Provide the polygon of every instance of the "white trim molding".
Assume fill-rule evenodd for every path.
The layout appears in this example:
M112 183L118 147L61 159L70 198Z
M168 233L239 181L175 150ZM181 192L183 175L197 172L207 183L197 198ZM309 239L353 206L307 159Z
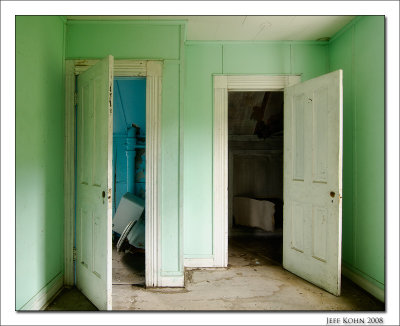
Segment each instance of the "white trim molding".
M145 255L145 271L146 287L152 287L162 286L160 277L161 263L161 216L160 212L161 204L161 136L161 110L162 62L150 61L147 64L146 95L146 196L145 200L146 212L145 245L146 250Z
M146 217L146 283L146 287L169 286L179 286L175 284L183 284L183 279L178 281L176 277L160 277L161 261L161 217L160 213L161 203L161 138L161 98L163 61L138 60L114 60L114 77L146 77L146 136L147 140L146 157L146 197L145 201ZM66 60L66 89L65 112L65 162L64 166L65 212L64 250L65 254L64 267L64 285L74 285L74 275L73 252L74 242L75 196L75 116L74 94L75 88L75 77L97 63L100 60Z
M214 100L213 151L213 241L213 246L214 262L213 266L218 267L226 267L228 262L228 226L225 221L224 217L228 215L228 127L228 118L227 114L228 98L228 87L227 89L228 80L227 76L214 76Z
M239 75L233 76L227 76L227 88L231 91L270 91L283 90L284 87L287 87L300 82L300 76L296 75L273 75L269 76L261 75Z
M136 60L115 60L114 63L114 69L113 69L115 77L135 77L146 76L146 72L148 65L148 61L140 60L142 61ZM74 71L75 75L79 75L81 73L85 71L90 67L101 60L66 60L74 62Z
M18 311L26 311L30 310L31 311L44 310L51 302L60 292L63 288L63 275L64 274L60 273L55 277L44 287L30 300L22 307Z
M214 258L213 267L227 267L228 261L228 160L228 91L283 91L285 87L295 84L301 81L301 77L298 75L291 76L287 75L270 76L266 75L214 75L214 103L213 146L213 248Z

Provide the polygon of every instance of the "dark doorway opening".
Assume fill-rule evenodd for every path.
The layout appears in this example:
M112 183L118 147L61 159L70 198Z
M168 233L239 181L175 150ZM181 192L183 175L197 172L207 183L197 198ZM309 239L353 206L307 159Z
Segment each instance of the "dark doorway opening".
M250 92L240 91L228 93L229 181L229 211L229 248L240 247L251 253L263 256L280 264L282 263L282 233L283 211L283 92Z

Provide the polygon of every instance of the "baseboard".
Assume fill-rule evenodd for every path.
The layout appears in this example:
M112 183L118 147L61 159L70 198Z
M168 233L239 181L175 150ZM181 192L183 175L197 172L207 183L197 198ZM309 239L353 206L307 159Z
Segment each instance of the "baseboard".
M181 275L177 276L163 276L159 277L159 287L184 287L184 275L180 276Z
M30 300L19 310L22 311L27 311L44 310L47 306L53 299L63 288L63 274L61 273L55 277Z
M351 280L365 290L382 302L385 302L385 295L384 290L380 288L365 278L349 269L348 267L342 266L342 274Z
M214 267L214 259L212 258L185 258L184 261L184 267L194 268L209 267Z

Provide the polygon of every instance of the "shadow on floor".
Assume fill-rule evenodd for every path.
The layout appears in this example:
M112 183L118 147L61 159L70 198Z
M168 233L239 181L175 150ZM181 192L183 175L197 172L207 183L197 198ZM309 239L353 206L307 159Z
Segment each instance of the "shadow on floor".
M118 252L113 244L112 257L112 279L113 287L117 285L140 285L140 284L144 286L145 282L145 254L140 252L130 253L132 252Z
M277 263L282 264L282 252L283 236L282 229L279 229L274 232L270 232L266 231L256 228L247 227L243 226L235 226L230 230L229 239L229 244L234 245L243 249L250 253L261 256L265 258L271 259Z
M75 287L70 288L64 288L61 292L52 302L45 310L48 311L95 311L99 310Z

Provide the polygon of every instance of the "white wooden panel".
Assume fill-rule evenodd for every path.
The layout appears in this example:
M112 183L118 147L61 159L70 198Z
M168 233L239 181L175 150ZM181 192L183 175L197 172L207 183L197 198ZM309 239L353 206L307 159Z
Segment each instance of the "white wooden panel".
M146 76L147 61L139 60L125 60L115 60L114 65L114 76L119 77L144 76ZM87 70L94 65L100 61L98 60L74 60L74 72L77 76Z
M214 266L221 267L226 267L228 262L228 249L227 245L228 225L228 139L228 114L227 105L228 101L227 84L227 76L216 76L214 80L214 133L213 158L214 162L213 169L213 220L214 236L213 234L214 244L213 248L214 254Z
M161 102L162 80L162 63L157 61L152 62L148 61L147 66L146 91L146 195L145 199L146 212L145 245L146 249L145 260L146 287L152 287L163 286L160 278L161 260L161 221L160 210L161 170L161 157L160 153L161 139Z
M111 309L111 265L112 261L111 248L112 200L111 196L112 164L112 94L112 66L113 58L109 56L81 74L78 78L77 141L77 156L78 166L77 177L80 181L77 186L76 202L77 212L80 212L76 228L77 238L77 254L78 260L76 266L77 287L81 290L98 309L103 310Z
M296 202L292 202L291 221L292 221L291 230L292 230L291 235L291 243L292 249L296 250L300 252L304 252L304 209L303 204Z
M159 278L160 259L159 254L161 250L160 239L161 222L159 213L160 199L159 193L161 176L159 144L160 140L162 65L162 61L116 60L114 67L114 76L147 76L146 97L146 128L150 159L145 162L147 171L146 180L147 189L146 198L146 249L146 286L172 285L177 283L175 278L165 277ZM75 112L74 101L75 75L79 75L99 62L99 60L66 60L66 129L65 164L64 179L66 192L65 203L65 284L72 285L74 281L74 271L72 258L73 254L74 238L75 184L75 171ZM84 147L85 132L86 128L82 127L83 116L78 116L77 121L77 133L78 151ZM77 183L80 185L83 171L81 153L77 153L77 172L78 176ZM108 147L112 149L112 119L109 119ZM107 274L111 281L111 264L109 264ZM110 103L112 103L112 93L110 88ZM107 214L111 216L111 207ZM109 175L108 184L112 183ZM111 193L109 193L109 200L111 203ZM109 75L109 83L113 77ZM110 309L111 298L108 303ZM78 102L81 107L84 103ZM111 296L111 288L108 292ZM78 244L81 239L77 238ZM95 171L95 175L100 174Z
M325 207L321 207L313 206L313 224L312 228L313 236L313 246L312 244L313 252L313 257L326 263L327 243L328 236L327 231L327 221L328 215L327 217L328 212Z
M93 112L92 127L93 133L91 146L92 146L93 155L91 171L92 175L92 186L98 187L103 189L107 188L107 174L104 174L104 170L106 167L107 157L107 153L104 149L107 143L107 133L104 132L104 124L101 122L106 120L108 112L99 108L101 98L101 94L102 90L107 89L104 79L100 78L95 78L93 81L93 105L94 109Z
M283 264L284 268L336 295L340 295L341 273L341 235L342 147L342 71L337 71L307 81L285 89L284 120L284 208L283 235ZM299 182L301 176L303 181Z
M91 255L89 243L92 236L92 232L90 222L91 218L87 210L81 207L80 210L80 223L79 223L81 227L77 229L79 241L76 246L80 248L78 252L78 262L87 269L89 269L89 258Z
M106 242L100 235L105 234L106 230L104 230L105 224L100 222L102 222L101 219L97 214L92 214L92 228L93 240L92 244L93 252L92 259L93 257L92 270L93 274L99 278L104 278L106 274L105 269L104 261L106 258L106 245L105 247Z
M81 95L80 100L80 105L82 109L78 113L81 119L78 118L78 141L81 145L78 148L79 153L78 154L79 170L78 179L81 184L89 184L88 177L88 168L85 163L90 159L90 152L88 146L90 140L89 140L87 136L90 131L90 125L86 124L89 120L90 92L90 88L88 82L82 85L80 92Z
M289 76L279 75L275 76L255 75L228 75L227 78L227 88L231 91L241 91L245 90L250 91L266 91L281 90L285 87L299 82L300 76Z
M315 91L313 97L313 182L319 182L326 183L328 180L328 148L329 144L328 139L328 89L326 86Z
M293 161L293 180L304 181L304 140L305 142L304 135L304 109L305 97L303 93L299 95L294 97L293 102L292 112L293 120L293 146L294 150Z

